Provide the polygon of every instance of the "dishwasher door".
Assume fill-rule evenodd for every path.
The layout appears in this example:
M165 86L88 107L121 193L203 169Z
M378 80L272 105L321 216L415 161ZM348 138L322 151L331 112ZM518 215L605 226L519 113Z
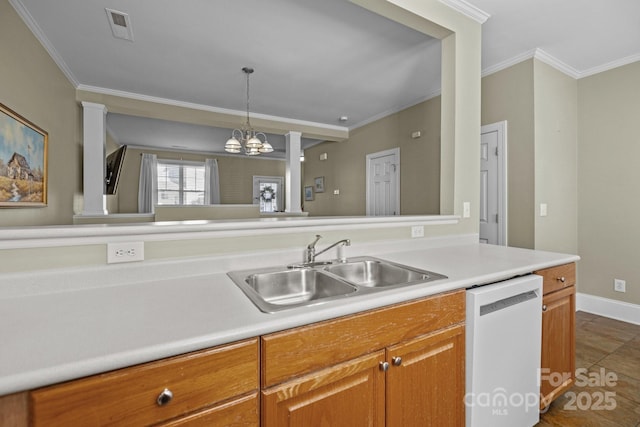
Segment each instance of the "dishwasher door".
M529 275L489 285L468 289L466 299L466 392L465 399L467 427L527 427L535 425L539 420L539 382L541 350L542 310L542 276Z

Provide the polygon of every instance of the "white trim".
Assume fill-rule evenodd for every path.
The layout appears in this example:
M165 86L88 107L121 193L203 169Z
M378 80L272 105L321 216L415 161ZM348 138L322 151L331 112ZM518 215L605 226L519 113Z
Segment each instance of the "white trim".
M493 65L482 70L481 77L485 77L487 76L503 70L527 60L533 58L536 50L534 49L521 53L513 57Z
M577 293L576 298L576 311L583 311L634 324L640 325L640 305L601 297L582 293Z
M374 158L382 157L392 155L396 155L397 166L395 170L396 176L396 185L395 191L396 195L395 200L397 211L397 216L401 215L400 208L401 208L400 201L400 147L394 148L377 152L368 154L366 156L366 215L368 216L372 215L370 205L370 191L372 190L370 186L371 170L371 163Z
M169 99L124 91L80 84L77 88L77 90L131 99L148 102L185 108L224 114L241 117L246 116L246 111L234 110L207 105ZM267 120L284 124L291 124L295 125L316 127L321 129L345 132L349 130L347 127L282 117L251 112L251 117L254 118Z
M440 0L440 2L459 12L468 17L481 24L483 24L491 15L475 6L463 0Z
M498 148L498 213L499 217L498 236L498 245L507 246L508 242L508 161L507 144L508 138L507 129L507 120L481 126L481 134L497 131L499 137L497 142Z
M640 60L640 53L632 55L613 61L594 67L588 69L580 72L580 78L586 77L606 71L636 62Z
M76 89L80 83L73 74L58 52L37 23L35 19L31 15L23 4L21 0L9 0L9 2L13 7L26 25L48 53L72 85Z
M640 60L640 53L632 55L582 71L580 71L561 61L539 48L535 48L517 55L504 61L493 65L482 70L481 77L485 77L515 65L532 58L537 59L575 79L579 79L593 75L636 62Z
M349 127L348 129L350 132L354 130L376 121L399 112L424 102L441 95L441 87L420 98L416 100L391 109L385 111L377 114L360 122Z
M552 67L575 79L580 78L581 74L578 70L561 61L539 48L535 49L534 58L539 60Z
M72 246L134 241L138 240L151 241L160 241L244 236L277 235L286 232L292 233L299 232L310 233L330 230L377 229L408 227L415 225L453 225L459 223L460 216L450 215L408 216L364 217L299 217L214 221L199 220L144 223L55 226L36 226L25 228L11 228L0 229L0 249L7 249Z

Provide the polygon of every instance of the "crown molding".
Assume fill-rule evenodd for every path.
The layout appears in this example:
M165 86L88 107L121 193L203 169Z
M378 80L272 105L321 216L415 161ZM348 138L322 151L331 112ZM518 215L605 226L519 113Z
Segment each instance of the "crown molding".
M242 117L246 116L246 111L234 110L206 105L187 102L135 93L81 84L75 89L82 91L107 95L160 104L173 106L235 116ZM257 113L251 113L251 117L285 124L314 127L322 129L345 132L349 131L347 127L332 125L316 122L288 118Z
M580 78L587 77L593 75L616 68L636 62L640 61L640 53L632 55L620 59L603 64L599 66L593 67L581 72L580 73Z
M457 11L479 23L483 24L491 15L484 11L469 3L464 0L438 0L442 3Z
M376 121L406 109L427 101L431 99L441 95L441 89L439 88L434 90L426 95L414 101L383 112L362 121L349 127L350 132L354 130Z
M549 54L540 48L536 48L534 54L534 58L539 60L573 78L577 79L581 77L581 72L572 67Z
M78 88L79 82L69 68L48 38L20 0L9 0L9 2L13 7L26 25L52 58L59 68L74 87Z

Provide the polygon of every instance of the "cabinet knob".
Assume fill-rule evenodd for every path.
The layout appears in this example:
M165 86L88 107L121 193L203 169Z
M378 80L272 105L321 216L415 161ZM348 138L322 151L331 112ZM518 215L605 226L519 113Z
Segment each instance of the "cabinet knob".
M380 362L379 366L381 371L386 372L389 368L389 363L385 361L386 362Z
M542 306L542 310L543 312L547 311L547 306L546 304Z
M559 277L556 279L562 283L565 283L566 281L565 277L563 275L562 277Z
M173 394L169 389L165 388L158 396L156 400L158 406L163 406L169 403L173 398Z
M402 363L402 358L398 356L392 358L392 362L394 366L400 366Z

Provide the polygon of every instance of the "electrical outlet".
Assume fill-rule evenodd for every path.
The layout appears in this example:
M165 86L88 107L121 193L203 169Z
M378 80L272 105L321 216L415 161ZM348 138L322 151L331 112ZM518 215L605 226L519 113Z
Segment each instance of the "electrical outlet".
M412 226L411 229L411 237L413 238L424 237L424 226Z
M122 243L107 243L107 264L115 263L119 263L139 261L144 261L144 242L126 242Z
M548 205L545 203L541 203L540 206L540 216L542 217L546 217L548 214Z
M614 290L618 292L626 292L626 281L624 280L618 279L614 279Z

